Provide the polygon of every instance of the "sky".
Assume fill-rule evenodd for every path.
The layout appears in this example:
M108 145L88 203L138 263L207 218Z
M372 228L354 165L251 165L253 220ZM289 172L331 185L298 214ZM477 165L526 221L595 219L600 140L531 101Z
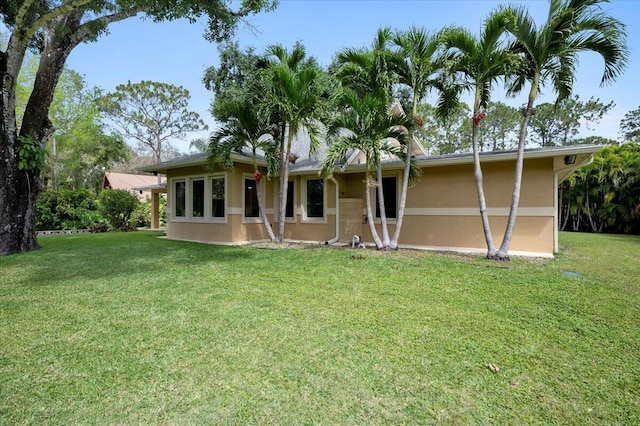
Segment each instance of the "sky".
M316 57L321 65L328 66L335 54L346 47L370 47L378 28L388 26L395 30L405 30L413 26L422 27L429 31L437 31L449 25L462 26L477 34L488 14L503 2L487 0L282 0L275 11L252 16L239 25L236 37L241 47L252 46L260 53L270 44L280 44L290 49L299 40L306 47L308 54ZM70 55L67 66L85 76L87 84L111 91L120 83L150 80L183 86L191 92L190 109L199 113L209 127L209 131L187 135L187 141L173 143L180 151L187 152L190 139L207 135L217 126L209 111L213 94L205 89L202 83L202 76L206 67L218 65L218 45L204 40L205 19L190 25L187 21L156 23L137 17L110 25L110 33L95 42L78 46ZM605 103L613 101L616 105L594 130L583 128L581 136L597 135L614 139L618 138L620 121L626 113L640 107L640 0L611 0L603 9L627 25L627 42L631 52L629 65L624 75L614 83L600 88L603 65L602 59L595 53L581 54L574 91L583 101L593 97ZM548 10L548 2L544 0L513 1L512 3L526 5L538 25L542 25ZM525 95L507 99L500 88L494 92L492 100L506 102L514 106L525 104ZM552 92L548 91L537 102L553 102Z

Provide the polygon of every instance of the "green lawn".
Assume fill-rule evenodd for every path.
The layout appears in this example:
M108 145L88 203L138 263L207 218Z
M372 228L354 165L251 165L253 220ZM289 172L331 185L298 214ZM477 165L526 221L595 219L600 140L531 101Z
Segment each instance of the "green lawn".
M562 253L554 260L518 260L500 264L477 257L415 252L382 253L366 250L343 250L320 247L274 250L246 247L222 247L160 239L152 232L42 237L42 251L0 259L0 424L428 424L437 422L447 424L640 424L640 237L561 234ZM495 364L500 371L492 372L488 365Z

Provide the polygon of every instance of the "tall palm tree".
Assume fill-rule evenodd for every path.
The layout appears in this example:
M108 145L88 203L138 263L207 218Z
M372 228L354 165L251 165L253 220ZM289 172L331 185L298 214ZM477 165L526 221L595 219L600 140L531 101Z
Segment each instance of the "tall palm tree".
M336 115L332 118L328 125L327 134L330 143L326 159L323 164L321 174L326 177L332 174L336 165L344 161L351 150L360 150L365 157L366 168L365 173L366 190L365 194L367 217L370 230L377 248L382 249L388 248L388 244L381 239L376 229L374 221L370 188L378 185L377 181L372 177L372 172L379 172L382 158L381 154L385 152L390 154L397 155L401 153L399 149L386 143L380 143L388 138L395 138L404 144L409 134L407 129L412 127L412 119L402 114L393 113L389 114L386 99L372 94L360 95L348 88L342 88L337 97L339 103L345 107Z
M497 251L494 244L489 221L483 183L483 176L479 153L478 134L478 128L485 115L484 111L487 107L494 84L501 78L505 78L517 62L516 54L508 49L505 38L505 26L511 13L504 9L499 9L489 15L480 34L477 38L464 28L452 28L445 31L443 36L448 58L448 68L454 77L454 84L446 89L450 92L444 96L446 105L451 102L459 103L459 96L462 91L469 91L473 93L472 139L474 166L474 175L482 224L487 245L487 257L491 259L496 257Z
M226 101L224 107L228 114L227 120L222 124L221 128L212 134L208 148L209 155L207 161L208 168L212 170L216 164L221 164L226 169L231 171L234 167L234 163L231 158L231 153L240 152L246 147L251 150L259 213L267 233L272 243L277 241L266 212L263 195L259 183L262 178L262 173L258 166L258 150L264 151L268 164L273 164L276 156L277 147L271 133L272 129L268 116L260 114L259 110L250 100L235 99Z
M373 105L372 100L377 98L376 104L380 107L379 116L386 114L392 99L392 88L396 80L390 61L392 60L392 53L389 47L393 34L389 28L382 28L378 30L370 49L359 49L349 48L342 51L337 55L338 70L336 76L343 86L349 88L353 95L359 96L363 99L367 98L369 105ZM377 188L377 195L382 235L382 244L385 248L389 247L390 239L387 225L382 178L381 162L375 160L381 153L370 154L371 163L376 165L376 184L371 186ZM378 142L378 150L381 149L382 138Z
M550 82L560 102L571 94L578 62L578 55L582 52L596 52L604 59L604 71L601 81L601 86L612 82L625 70L628 60L628 51L624 24L607 14L600 6L608 0L551 0L547 20L539 29L525 8L511 8L513 15L508 30L515 38L514 50L523 56L524 66L512 81L508 93L519 93L526 82L530 83L528 98L520 131L511 206L503 240L497 254L498 259L507 259L519 202L522 176L524 149L528 124L532 114L534 102L538 95L540 87Z
M290 52L280 45L273 45L267 48L268 61L267 66L271 89L266 94L266 104L281 120L280 175L278 221L278 241L282 242L284 238L285 216L288 185L289 165L293 140L303 129L309 134L311 154L318 148L321 131L318 120L322 113L323 97L321 79L321 70L314 61L307 58L305 48L297 43Z
M399 49L392 58L393 68L400 82L410 88L412 92L412 109L410 115L418 125L422 122L417 113L418 104L427 94L430 89L436 86L434 78L441 68L441 62L439 54L441 49L441 33L428 33L423 29L412 27L408 31L396 33L393 38L393 42ZM413 139L412 131L410 137L406 138L407 142L405 149L405 167L395 229L389 245L392 250L397 248L403 221L411 169L411 151Z

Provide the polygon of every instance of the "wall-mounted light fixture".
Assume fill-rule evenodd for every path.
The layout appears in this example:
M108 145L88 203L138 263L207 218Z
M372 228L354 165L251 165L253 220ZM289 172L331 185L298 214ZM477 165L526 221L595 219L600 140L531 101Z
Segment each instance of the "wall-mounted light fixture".
M567 165L571 165L575 163L576 159L576 155L572 155L570 156L565 156L564 159L564 164Z

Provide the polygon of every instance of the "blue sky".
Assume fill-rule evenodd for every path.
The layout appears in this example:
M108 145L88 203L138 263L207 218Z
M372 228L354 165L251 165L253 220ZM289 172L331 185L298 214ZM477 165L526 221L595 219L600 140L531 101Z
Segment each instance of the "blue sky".
M448 25L460 25L478 33L485 17L502 2L486 0L467 1L463 0L281 0L276 11L251 17L240 27L236 37L242 46L253 46L262 52L267 45L278 43L290 48L297 40L304 44L309 54L316 56L321 64L328 65L336 53L346 47L364 47L370 45L378 28L388 26L394 29L407 29L413 25L436 31ZM89 86L99 86L108 91L113 90L116 85L127 81L154 80L183 86L191 92L190 108L199 113L212 129L215 123L208 110L213 94L205 90L201 80L205 68L218 63L217 46L203 39L204 21L193 24L182 21L155 24L148 20L134 18L111 25L110 34L93 43L79 46L71 53L67 65L85 76ZM612 85L601 88L602 60L595 54L582 54L574 92L584 100L594 97L605 103L612 101L617 105L595 130L584 130L582 136L599 135L617 139L620 120L627 112L640 107L640 0L614 0L604 6L605 10L626 24L631 52L630 63L625 75ZM515 3L525 5L540 25L549 9L547 0L531 0ZM524 104L524 96L506 100L501 89L495 92L493 100L502 100L516 106ZM180 150L186 151L189 143L175 143ZM538 102L553 101L550 93L541 98ZM197 133L188 138L206 135Z

